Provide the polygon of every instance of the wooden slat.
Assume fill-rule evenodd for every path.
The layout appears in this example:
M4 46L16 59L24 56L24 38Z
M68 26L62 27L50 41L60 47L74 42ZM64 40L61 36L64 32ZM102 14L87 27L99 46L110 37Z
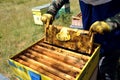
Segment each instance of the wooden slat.
M58 47L48 44L40 42L41 43L37 43L41 46L52 50L54 50L61 53L62 54L63 54L74 57L80 59L84 60L86 62L89 60L90 56L84 55L80 53L75 52L68 50Z
M15 61L16 61L34 70L35 70L44 75L47 76L53 80L63 80L63 79L53 74L51 74L51 73L44 70L38 66L31 64L30 63L19 58L16 58Z
M33 47L31 48L41 53L56 59L64 62L73 66L78 67L76 68L81 68L82 69L83 68L83 64L81 64L80 60L74 57L73 57L66 55L60 53L55 51L44 48L38 45L36 45Z
M40 68L45 70L63 79L68 80L74 80L75 78L67 74L60 72L57 70L47 66L34 60L27 57L23 55L19 56L19 57L28 62L38 67L40 67Z
M72 66L68 65L64 63L54 59L46 56L44 55L42 55L36 52L30 50L31 53L26 53L24 54L31 58L35 60L48 66L56 69L62 72L70 75L74 77L76 77L81 71L81 70Z

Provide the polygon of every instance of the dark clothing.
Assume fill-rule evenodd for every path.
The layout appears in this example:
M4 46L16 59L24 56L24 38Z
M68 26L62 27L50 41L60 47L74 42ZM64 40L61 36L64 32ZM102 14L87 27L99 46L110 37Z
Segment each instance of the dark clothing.
M98 79L96 80L115 80L115 77L118 77L116 75L117 73L119 61L119 58L120 50L117 51L113 53L107 53L109 54L113 54L111 55L103 56L101 55L100 57L99 66Z
M48 9L47 13L54 15L53 16L54 18L55 16L59 10L65 3L69 3L69 0L54 0L51 4L49 8Z
M103 57L102 60L101 64L102 63L99 68L99 72L98 75L97 80L115 80L116 75L115 77L117 70L118 59L113 56L106 56L108 57ZM113 58L113 59L112 60L112 58Z
M80 1L81 11L83 13L82 15L83 21L83 25L84 29L89 30L89 29L93 22L94 23L96 21L104 21L109 18L113 17L115 18L114 16L120 12L120 7L119 3L120 1L118 0L115 0L117 1L119 2L114 2L116 1L114 0L115 1L112 1L108 3L96 6L88 5L90 4L85 4L84 2ZM120 49L120 28L119 30L118 28L114 30L109 33L105 33L104 35L97 34L95 37L95 42L101 44L101 53L106 53L110 52L114 50ZM119 25L120 23L120 19L119 19L118 20ZM119 17L120 18L120 15Z
M118 52L115 51L120 50L120 7L119 3L120 1L116 0L116 1L114 0L114 1L104 4L96 6L89 5L84 3L85 2L80 1L81 10L83 14L82 13L83 23L84 29L89 30L90 25L96 21L104 21L111 25L111 26L115 27L115 29L109 33L105 33L104 35L96 34L95 37L95 42L101 44L101 48L100 61L102 60L103 61L99 63L99 67L98 80L115 80L115 73L117 69L119 57L120 57L120 51Z

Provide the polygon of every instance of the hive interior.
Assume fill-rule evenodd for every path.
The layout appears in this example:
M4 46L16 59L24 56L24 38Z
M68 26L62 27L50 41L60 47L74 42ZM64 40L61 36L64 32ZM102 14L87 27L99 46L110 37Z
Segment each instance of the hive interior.
M41 41L37 43L25 50L21 53L17 55L12 58L13 59L18 62L37 71L42 74L47 76L54 80L75 80L75 79L81 72L81 71L85 65L88 61L90 57L90 56L82 54L76 52L61 48L61 47L56 46L43 42L41 42Z

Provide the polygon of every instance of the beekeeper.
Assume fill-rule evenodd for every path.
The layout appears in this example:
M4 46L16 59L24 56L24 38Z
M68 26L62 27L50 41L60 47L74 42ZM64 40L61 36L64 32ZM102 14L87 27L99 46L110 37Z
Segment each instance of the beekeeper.
M92 32L98 33L96 34L95 35L95 42L101 44L100 56L99 67L99 73L98 80L115 80L115 74L117 67L120 54L120 0L79 0L81 10L82 14L83 25L83 29L88 30ZM42 18L43 21L49 24L49 23L51 24L54 19L54 18L58 11L63 5L69 1L70 0L54 0L51 4L46 14L43 15Z

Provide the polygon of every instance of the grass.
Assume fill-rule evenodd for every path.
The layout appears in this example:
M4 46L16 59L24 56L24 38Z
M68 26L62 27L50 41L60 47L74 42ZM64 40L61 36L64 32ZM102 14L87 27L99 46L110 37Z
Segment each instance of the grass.
M0 73L1 73L7 77L11 79L9 80L15 80L9 65L8 66L8 62L7 62L9 58L15 55L21 51L25 49L31 45L35 42L41 39L44 35L44 26L35 25L34 22L31 9L34 7L38 6L51 2L51 0L1 0L0 3ZM79 11L79 7L77 6L76 8L71 7L71 14L64 15L60 18L56 20L55 20L54 24L57 25L69 26L71 22L71 15L74 15L78 13ZM71 2L73 1L78 3L77 0L71 0ZM71 3L71 6L75 4Z

